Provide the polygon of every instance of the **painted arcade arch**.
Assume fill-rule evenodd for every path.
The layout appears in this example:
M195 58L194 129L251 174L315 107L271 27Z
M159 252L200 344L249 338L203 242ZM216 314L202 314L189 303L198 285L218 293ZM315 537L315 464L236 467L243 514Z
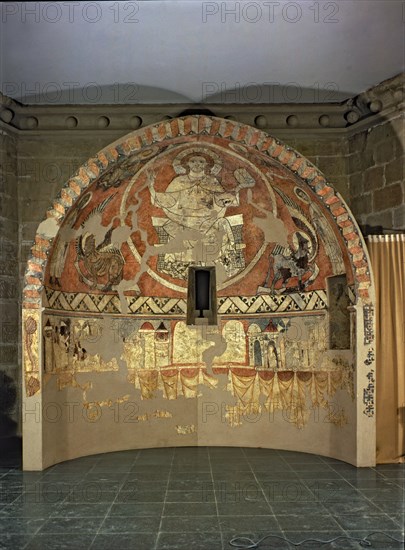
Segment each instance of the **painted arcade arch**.
M292 449L334 456L357 465L375 464L373 390L373 288L365 244L356 223L341 196L306 158L262 131L232 121L204 116L188 116L150 126L127 135L92 158L68 181L38 229L27 268L23 296L24 407L41 411L40 423L28 417L24 425L24 468L41 469L59 461L88 454L140 447L188 445L244 445ZM186 324L188 266L215 266L217 283L218 325Z

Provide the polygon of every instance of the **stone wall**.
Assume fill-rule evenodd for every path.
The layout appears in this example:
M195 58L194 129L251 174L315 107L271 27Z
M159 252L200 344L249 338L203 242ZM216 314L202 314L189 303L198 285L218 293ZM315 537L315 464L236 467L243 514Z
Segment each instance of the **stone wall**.
M18 214L16 140L13 135L1 130L0 135L0 286L0 438L14 436L18 428L19 412L21 377L19 363L19 319L20 311L19 302L18 265Z
M38 225L44 219L47 209L51 207L54 200L67 180L85 161L111 142L109 136L104 139L93 136L77 136L73 139L69 136L43 136L27 137L19 138L18 147L18 174L20 245L19 267L20 275L20 287L22 286L26 264L35 236Z
M386 228L405 228L405 185L404 178L405 124L403 113L399 113L396 117L352 136L348 139L349 154L347 158L347 166L350 189L350 204L353 212L360 223L366 223L370 225L381 225Z
M347 174L347 156L349 152L349 145L346 138L339 138L326 135L323 137L300 136L285 140L287 144L294 148L308 159L319 169L323 172L327 180L334 185L335 189L340 193L350 207L350 198L349 180Z
M1 97L0 143L0 313L1 319L0 342L0 370L9 376L0 387L7 399L0 393L0 415L7 402L12 409L17 405L12 392L21 385L19 342L20 295L26 263L38 225L69 176L91 156L140 125L145 125L175 116L188 106L136 106L136 113L142 117L134 116L134 106L119 105L86 107L22 106ZM405 195L403 170L405 142L403 75L400 75L340 105L284 105L224 105L210 106L217 116L235 119L239 122L258 126L293 147L317 166L341 194L360 223L396 228L405 227ZM19 418L18 406L10 418ZM73 118L79 125L75 128L69 124Z

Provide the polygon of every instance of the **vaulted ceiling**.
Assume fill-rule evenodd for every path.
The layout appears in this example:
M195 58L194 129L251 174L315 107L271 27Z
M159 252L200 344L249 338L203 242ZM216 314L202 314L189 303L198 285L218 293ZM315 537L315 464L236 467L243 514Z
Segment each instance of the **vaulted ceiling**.
M2 3L0 72L2 93L25 103L244 103L337 102L352 96L404 70L404 32L405 10L403 2L396 0L275 1L207 2L196 0L152 0L140 2L68 2Z

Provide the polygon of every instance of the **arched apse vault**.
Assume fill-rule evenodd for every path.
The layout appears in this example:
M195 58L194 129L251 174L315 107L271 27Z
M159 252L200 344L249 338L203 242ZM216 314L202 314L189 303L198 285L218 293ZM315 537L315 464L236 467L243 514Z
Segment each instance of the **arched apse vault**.
M375 464L373 283L365 244L348 206L318 169L298 153L264 132L229 120L200 115L182 117L143 128L115 142L84 164L63 188L39 227L27 268L23 296L24 442L24 469L42 469L57 462L89 454L142 447L205 445L269 447L317 453L341 459L362 467ZM210 271L208 309L197 307L201 288L188 278L197 271Z

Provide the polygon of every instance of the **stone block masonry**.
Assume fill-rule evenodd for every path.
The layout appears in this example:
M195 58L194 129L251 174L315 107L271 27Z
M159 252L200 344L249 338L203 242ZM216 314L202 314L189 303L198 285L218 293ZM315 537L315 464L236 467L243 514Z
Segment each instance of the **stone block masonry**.
M17 112L10 124L0 123L0 376L5 376L0 388L6 388L6 394L0 394L0 418L2 413L1 403L12 402L13 388L21 388L20 320L21 293L24 282L24 275L38 226L62 188L76 170L103 148L136 128L176 116L188 106L137 106L134 114L134 106L117 105L107 106L111 113L98 112L130 122L129 127L111 124L109 128L99 129L79 106L69 106L63 113L63 121L75 117L80 121L77 129L61 126L43 129L42 116L51 124L61 116L56 106L31 107L40 124L33 130L18 128L16 124L23 114L29 117L28 107L22 107L19 115L16 106L10 105ZM323 172L326 180L334 186L352 210L358 222L397 228L405 227L404 155L405 146L404 95L399 91L404 78L400 75L391 82L384 83L365 93L364 104L376 99L382 99L383 109L379 115L368 114L369 119L345 126L345 105L291 106L298 113L299 125L295 127L285 123L288 117L280 114L278 106L262 106L267 121L263 129L298 151ZM220 105L211 107L217 116L228 117L253 126L260 112L257 105ZM70 189L65 191L67 204L81 192L78 184L71 179ZM337 116L340 122L336 127L319 125L317 121L324 118L327 110L331 125ZM345 226L345 214L336 214L345 233L351 234L354 228ZM13 424L19 417L15 411L7 415L10 421L9 428L20 429ZM311 170L310 163L296 168L305 177ZM18 410L19 399L18 394L11 408ZM295 159L285 154L285 161L294 164ZM336 213L340 205L333 203L330 208ZM317 129L312 123L313 119L318 125ZM274 127L274 120L281 122Z
M360 223L400 229L405 227L405 189L404 174L405 158L404 154L405 128L404 114L403 110L394 118L353 136L349 140L349 149L348 162L350 193L350 204L353 212Z
M18 271L19 240L18 235L18 197L17 174L17 145L15 135L1 130L0 135L0 446L2 446L1 439L14 436L21 429L18 425L21 381L19 354L19 340L20 290Z

